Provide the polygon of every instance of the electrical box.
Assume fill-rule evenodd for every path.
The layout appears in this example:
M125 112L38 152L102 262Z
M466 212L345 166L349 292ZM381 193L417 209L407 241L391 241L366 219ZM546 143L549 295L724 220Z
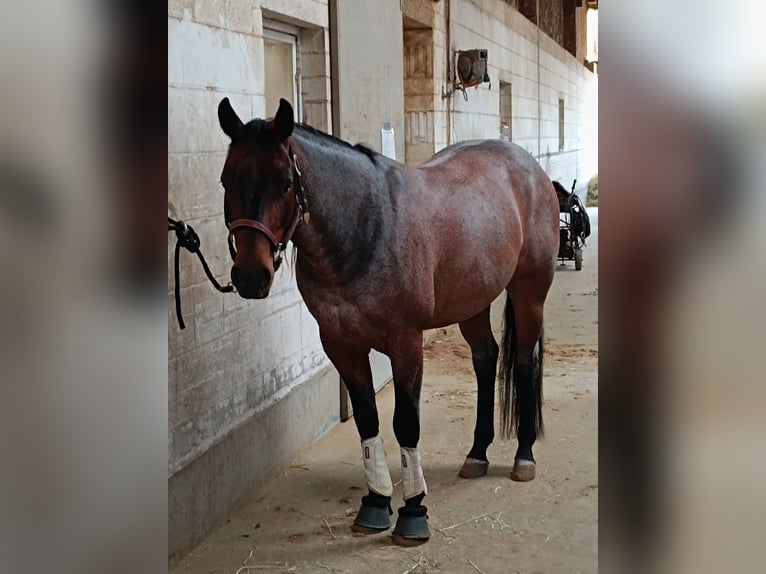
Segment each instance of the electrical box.
M457 83L462 89L475 86L483 82L491 82L487 70L488 51L485 49L472 49L474 50L457 51L457 63L456 67L457 73Z

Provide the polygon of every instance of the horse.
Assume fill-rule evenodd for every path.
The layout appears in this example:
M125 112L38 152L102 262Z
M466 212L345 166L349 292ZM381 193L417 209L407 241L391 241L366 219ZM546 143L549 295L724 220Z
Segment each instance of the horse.
M558 200L549 178L532 156L515 144L499 140L463 142L447 147L415 169L380 155L362 144L352 145L294 120L292 106L282 98L274 119L242 122L226 97L218 105L219 126L231 140L221 177L224 194L224 213L232 259L231 282L242 298L266 298L286 247L291 240L297 253L294 265L297 287L308 309L318 323L322 347L347 387L360 440L368 494L363 496L352 529L369 535L391 529L393 487L380 434L369 356L372 348L390 357L395 395L393 430L400 448L404 505L399 510L392 538L397 545L413 546L430 539L425 501L427 489L418 446L420 434L419 405L423 372L423 331L456 323L470 348L478 387L477 412L473 444L458 475L474 479L488 473L487 448L494 440L494 395L500 349L490 327L490 304L506 290L499 380L500 430L503 438L517 437L518 445L510 479L527 482L535 477L534 441L542 434L543 313L545 300L554 276L559 239Z

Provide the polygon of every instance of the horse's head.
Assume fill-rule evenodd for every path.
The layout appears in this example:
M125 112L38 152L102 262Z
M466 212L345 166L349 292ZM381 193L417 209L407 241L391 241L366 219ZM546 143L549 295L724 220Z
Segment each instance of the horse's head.
M223 98L218 107L219 121L222 129L232 140L221 178L224 189L224 212L226 224L230 231L230 247L234 261L231 272L232 282L241 296L247 298L263 298L268 295L281 254L279 249L289 238L299 215L296 195L293 189L293 168L289 155L288 139L294 128L293 109L283 98L276 115L272 121L255 120L243 125L227 98Z

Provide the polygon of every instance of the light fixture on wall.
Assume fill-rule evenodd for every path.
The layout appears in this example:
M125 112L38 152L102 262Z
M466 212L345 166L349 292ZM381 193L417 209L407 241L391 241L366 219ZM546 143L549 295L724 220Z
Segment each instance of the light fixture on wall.
M475 87L482 83L487 83L491 81L487 71L488 53L487 49L473 49L471 50L462 50L456 51L455 56L456 61L455 70L454 88L463 92L464 100L468 100L466 88Z

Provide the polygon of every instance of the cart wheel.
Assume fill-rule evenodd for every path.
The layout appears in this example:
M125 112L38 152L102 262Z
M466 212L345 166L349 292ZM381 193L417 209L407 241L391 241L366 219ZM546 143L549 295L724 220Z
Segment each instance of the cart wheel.
M583 260L582 255L582 250L580 249L575 249L574 251L575 269L579 271L580 270L582 269L582 264Z

